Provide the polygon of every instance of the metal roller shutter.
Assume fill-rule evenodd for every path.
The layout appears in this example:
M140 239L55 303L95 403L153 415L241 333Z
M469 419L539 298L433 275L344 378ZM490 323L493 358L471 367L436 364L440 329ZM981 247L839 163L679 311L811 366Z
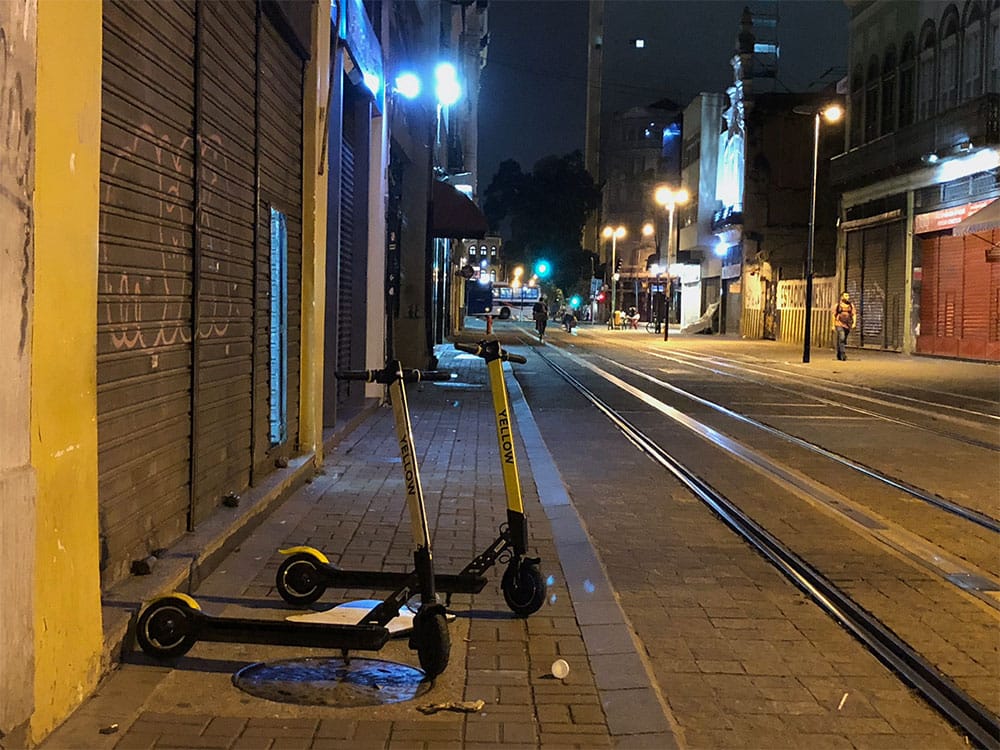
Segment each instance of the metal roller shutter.
M862 290L864 278L863 251L863 232L859 230L847 233L846 260L846 283L845 288L854 302L859 315L861 315ZM848 343L852 346L860 346L860 324L850 333Z
M102 582L109 583L126 575L130 561L177 540L187 526L190 491L192 361L191 357L194 163L195 10L192 2L161 3L108 0L103 7L102 138L98 323L98 416L101 559Z
M337 322L337 349L336 353L337 369L352 369L352 338L354 297L353 292L355 227L354 222L355 196L355 149L349 137L351 128L345 126L341 149L340 222L339 264ZM351 381L339 380L337 384L337 404L342 405L348 400L351 392Z
M863 265L864 263L861 303L858 307L859 327L862 347L884 348L886 333L886 273L887 263L885 227L879 226L863 230Z
M200 3L198 131L200 145L196 268L197 334L195 341L195 462L192 522L197 523L208 515L228 492L239 492L250 483L254 245L255 61L256 8L254 2Z
M257 255L256 308L254 439L254 467L265 472L274 454L288 455L295 447L298 430L302 243L302 117L303 64L267 18L261 16L258 52L259 150L259 210ZM280 445L273 445L270 436L270 319L267 312L270 308L270 212L272 207L284 213L287 224L287 367L285 402L287 418L287 440Z
M886 225L886 253L887 257L885 347L899 351L903 349L903 336L905 293L905 229L903 221Z

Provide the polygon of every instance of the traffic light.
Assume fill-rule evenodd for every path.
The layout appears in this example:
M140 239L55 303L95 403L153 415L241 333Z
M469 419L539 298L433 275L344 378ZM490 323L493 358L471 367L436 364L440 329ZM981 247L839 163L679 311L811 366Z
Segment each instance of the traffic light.
M539 278L545 278L551 273L551 265L545 260L539 260L535 263L534 272Z
M620 273L621 272L622 262L622 258L618 257L616 260L614 272L616 273Z

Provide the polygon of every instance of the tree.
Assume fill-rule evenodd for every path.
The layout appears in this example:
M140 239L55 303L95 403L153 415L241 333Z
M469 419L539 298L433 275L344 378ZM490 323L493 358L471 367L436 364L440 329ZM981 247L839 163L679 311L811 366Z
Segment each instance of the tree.
M524 173L516 160L503 161L484 194L484 212L493 230L498 232L504 222L504 253L508 260L530 264L543 257L552 264L552 284L568 292L589 293L588 281L594 271L596 256L582 248L581 242L583 229L589 213L598 207L601 193L584 166L582 153L578 150L563 156L548 156L538 161L530 174Z

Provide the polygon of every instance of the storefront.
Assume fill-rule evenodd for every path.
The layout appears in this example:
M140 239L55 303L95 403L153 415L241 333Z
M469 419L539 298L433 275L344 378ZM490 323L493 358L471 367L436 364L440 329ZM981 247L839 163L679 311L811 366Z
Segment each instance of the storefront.
M920 281L920 323L917 345L918 353L1000 362L1000 199L990 198L915 216L914 229L920 240Z
M848 340L849 346L901 351L904 343L905 267L906 263L905 222L892 216L879 217L847 231L846 240L845 288L855 302L857 313L857 323Z

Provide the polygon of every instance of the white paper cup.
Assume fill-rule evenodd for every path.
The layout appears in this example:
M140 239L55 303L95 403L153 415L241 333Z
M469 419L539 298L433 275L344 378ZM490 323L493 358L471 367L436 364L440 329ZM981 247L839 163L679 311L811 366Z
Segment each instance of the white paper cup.
M557 679L563 679L568 676L570 669L569 665L564 659L556 659L551 666L551 674Z

